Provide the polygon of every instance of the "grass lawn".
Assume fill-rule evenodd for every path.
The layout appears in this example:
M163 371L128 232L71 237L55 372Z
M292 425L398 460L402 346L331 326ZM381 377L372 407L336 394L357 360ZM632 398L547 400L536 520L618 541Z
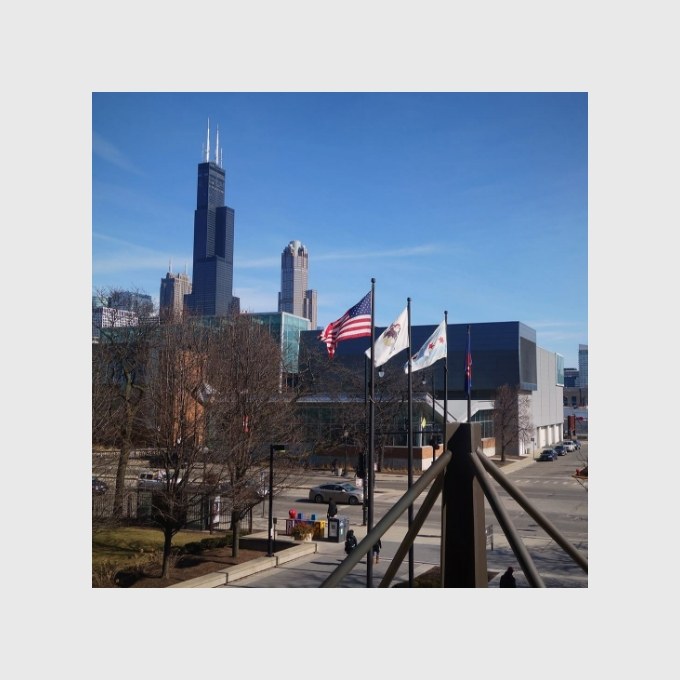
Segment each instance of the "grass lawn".
M179 549L190 544L195 544L181 555L174 555L171 561L170 578L160 579L162 558L163 534L159 529L142 527L118 527L99 530L92 535L92 587L164 587L264 555L267 551L267 541L241 536L238 557L232 557L231 537L230 532L218 532L212 535L198 531L181 531L173 537L173 552L178 553Z
M114 563L119 569L131 565L138 564L145 554L149 557L162 550L163 544L163 534L159 529L140 527L119 527L109 529L99 530L92 535L92 563L93 569L108 563ZM173 547L179 547L206 538L205 534L201 532L183 531L173 536Z

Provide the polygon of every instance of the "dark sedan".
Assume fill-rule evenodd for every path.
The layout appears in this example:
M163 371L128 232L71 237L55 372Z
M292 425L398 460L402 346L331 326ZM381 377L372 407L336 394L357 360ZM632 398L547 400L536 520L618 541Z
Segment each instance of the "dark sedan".
M557 454L554 449L544 449L539 456L538 461L555 461L557 458Z

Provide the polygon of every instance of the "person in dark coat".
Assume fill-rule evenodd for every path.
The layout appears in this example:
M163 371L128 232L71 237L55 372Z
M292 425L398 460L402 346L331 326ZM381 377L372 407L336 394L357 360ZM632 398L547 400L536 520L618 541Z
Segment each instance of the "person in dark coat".
M331 498L329 501L327 513L327 518L329 519L336 516L337 514L337 506L334 500Z
M500 587L516 587L516 583L515 579L513 575L513 571L514 571L512 567L508 567L504 574L500 577Z
M379 556L382 545L381 543L381 539L378 539L378 540L373 546L372 550L374 558L374 562L377 564L379 561Z
M356 547L358 543L355 535L353 530L350 529L347 534L345 544L345 551L348 556Z

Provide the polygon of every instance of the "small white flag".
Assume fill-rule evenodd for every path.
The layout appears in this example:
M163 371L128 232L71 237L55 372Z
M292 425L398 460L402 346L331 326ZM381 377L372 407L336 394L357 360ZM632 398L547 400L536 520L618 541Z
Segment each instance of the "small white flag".
M411 371L413 372L428 367L447 354L447 337L446 322L442 321L432 334L417 353L411 357ZM405 362L404 370L407 374L409 362Z
M407 306L399 316L377 339L374 348L375 367L383 365L399 352L408 347L408 325ZM371 355L370 347L365 353L369 360Z

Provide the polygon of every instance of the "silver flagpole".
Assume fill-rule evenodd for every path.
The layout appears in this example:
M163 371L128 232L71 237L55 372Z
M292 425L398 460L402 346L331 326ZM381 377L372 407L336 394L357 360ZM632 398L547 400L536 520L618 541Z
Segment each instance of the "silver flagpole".
M411 354L411 297L407 298L408 334L408 342L409 346L408 353L409 358L408 367L408 421L407 432L408 454L408 482L407 484L409 491L413 484L413 452L412 429L412 377ZM414 549L412 543L409 549L408 583L410 588L413 588L414 574ZM408 530L410 531L413 521L413 504L411 503L408 508Z
M447 339L447 352L445 356L444 367L444 414L442 436L443 450L446 451L446 443L445 439L446 435L446 427L448 420L448 312L445 310L444 314Z
M371 278L371 334L370 338L371 346L369 396L370 405L369 408L369 436L368 469L366 475L366 479L368 482L368 489L364 489L364 493L368 493L368 505L367 534L372 531L374 519L374 486L375 482L374 459L375 417L375 404L374 400L375 392L375 352L374 348L375 320L375 278ZM371 589L373 577L372 551L370 555L367 559L366 587Z

